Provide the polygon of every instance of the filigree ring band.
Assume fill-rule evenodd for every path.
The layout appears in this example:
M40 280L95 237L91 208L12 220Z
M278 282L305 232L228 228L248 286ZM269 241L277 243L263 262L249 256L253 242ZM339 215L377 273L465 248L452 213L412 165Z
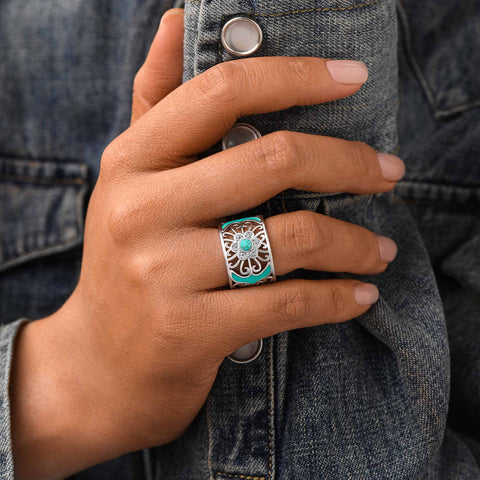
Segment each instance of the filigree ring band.
M230 221L220 224L218 228L228 274L230 288L258 285L276 281L276 277L270 245L262 214Z

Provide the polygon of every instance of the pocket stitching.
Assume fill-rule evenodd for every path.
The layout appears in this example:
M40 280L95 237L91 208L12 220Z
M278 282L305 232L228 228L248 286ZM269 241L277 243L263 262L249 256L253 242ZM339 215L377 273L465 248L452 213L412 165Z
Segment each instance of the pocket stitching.
M77 213L76 218L77 222L76 229L76 234L73 239L61 242L55 242L50 246L46 245L17 256L9 260L0 263L0 272L4 271L28 261L34 260L41 257L65 251L65 249L72 248L81 245L83 241L83 219L82 210L83 198L87 190L86 183L82 181L83 185L79 190L76 201L76 207Z
M383 0L371 0L358 5L354 5L347 7L324 7L304 9L300 9L288 11L269 14L253 13L249 14L252 16L268 17L272 17L283 16L291 14L308 13L318 12L337 11L341 12L345 11L349 11L374 5L382 1ZM189 0L190 3L200 4L202 0Z
M471 101L467 103L456 105L443 110L435 100L432 88L423 71L420 66L413 49L411 38L411 30L409 24L408 16L401 0L397 0L397 10L399 14L400 23L403 30L403 43L407 59L420 85L436 119L441 119L456 114L473 109L480 106L480 99Z
M60 184L66 185L85 184L85 180L83 178L79 177L71 179L66 178L64 179L56 178L26 177L11 175L5 174L7 175L0 175L0 181L11 183L31 183L36 184L55 185Z
M12 184L25 185L23 184L62 186L66 189L74 189L75 193L75 200L72 204L72 208L75 212L73 221L68 226L74 230L74 235L67 235L71 238L58 238L63 236L59 233L56 234L58 240L43 243L42 246L38 246L25 252L11 255L0 262L0 273L11 268L32 260L64 251L82 244L83 240L84 224L83 206L88 187L87 176L88 174L86 165L78 162L75 166L77 170L76 174L70 177L64 178L53 176L44 176L42 172L37 176L6 173L0 175L0 182L7 184ZM6 161L13 160L19 162L27 162L27 159L14 158L16 159L5 159ZM55 159L49 161L58 163ZM61 170L63 165L59 165Z

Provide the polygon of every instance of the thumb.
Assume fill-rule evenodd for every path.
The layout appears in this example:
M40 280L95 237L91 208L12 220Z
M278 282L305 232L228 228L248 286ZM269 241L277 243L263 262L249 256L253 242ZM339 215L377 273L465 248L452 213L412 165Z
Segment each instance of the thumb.
M182 83L183 65L183 18L184 12L182 8L175 8L166 11L161 20L160 25L151 46L145 62L136 74L133 85L132 111L131 122L132 124L151 108Z

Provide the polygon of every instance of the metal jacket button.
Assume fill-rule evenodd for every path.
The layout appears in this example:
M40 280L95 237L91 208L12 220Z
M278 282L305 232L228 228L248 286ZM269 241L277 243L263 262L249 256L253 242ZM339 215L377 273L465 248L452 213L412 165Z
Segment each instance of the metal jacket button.
M246 123L236 123L233 126L222 139L222 149L224 150L261 137L261 134L258 129L251 125ZM256 359L261 353L263 346L263 340L259 340L250 343L239 348L227 357L232 361L236 363L248 363Z
M263 346L263 340L261 339L245 345L239 348L234 352L228 356L230 360L236 363L242 363L240 364L248 363L256 359L260 354L262 350Z
M236 146L261 137L261 133L253 126L249 124L245 123L236 123L225 135L222 140L222 149L225 150L232 147Z
M260 47L263 37L262 31L259 25L254 21L246 17L235 17L226 22L222 30L221 39L223 45L225 49L235 56L247 56L255 52Z

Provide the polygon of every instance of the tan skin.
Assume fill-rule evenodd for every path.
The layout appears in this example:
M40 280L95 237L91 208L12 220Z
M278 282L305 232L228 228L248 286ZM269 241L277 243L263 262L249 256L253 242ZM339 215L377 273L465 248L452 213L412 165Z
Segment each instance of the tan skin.
M135 80L131 126L107 147L102 157L100 174L88 207L82 268L78 286L62 308L51 316L26 325L19 333L15 350L11 385L12 425L15 470L17 479L59 479L124 453L169 442L181 435L193 420L206 399L224 357L246 343L287 330L352 319L366 312L370 305L356 303L362 282L354 280L313 280L291 279L252 288L229 290L225 265L216 226L221 220L259 204L287 188L327 192L377 193L391 190L396 183L383 178L375 150L361 143L290 132L277 132L198 161L196 155L220 140L240 116L330 101L354 94L362 86L336 83L325 68L326 60L308 57L277 57L241 59L219 65L182 85L183 10L174 8L166 15L145 62ZM381 273L387 266L375 234L367 229L308 211L297 211L265 219L278 275L300 268L361 274Z

